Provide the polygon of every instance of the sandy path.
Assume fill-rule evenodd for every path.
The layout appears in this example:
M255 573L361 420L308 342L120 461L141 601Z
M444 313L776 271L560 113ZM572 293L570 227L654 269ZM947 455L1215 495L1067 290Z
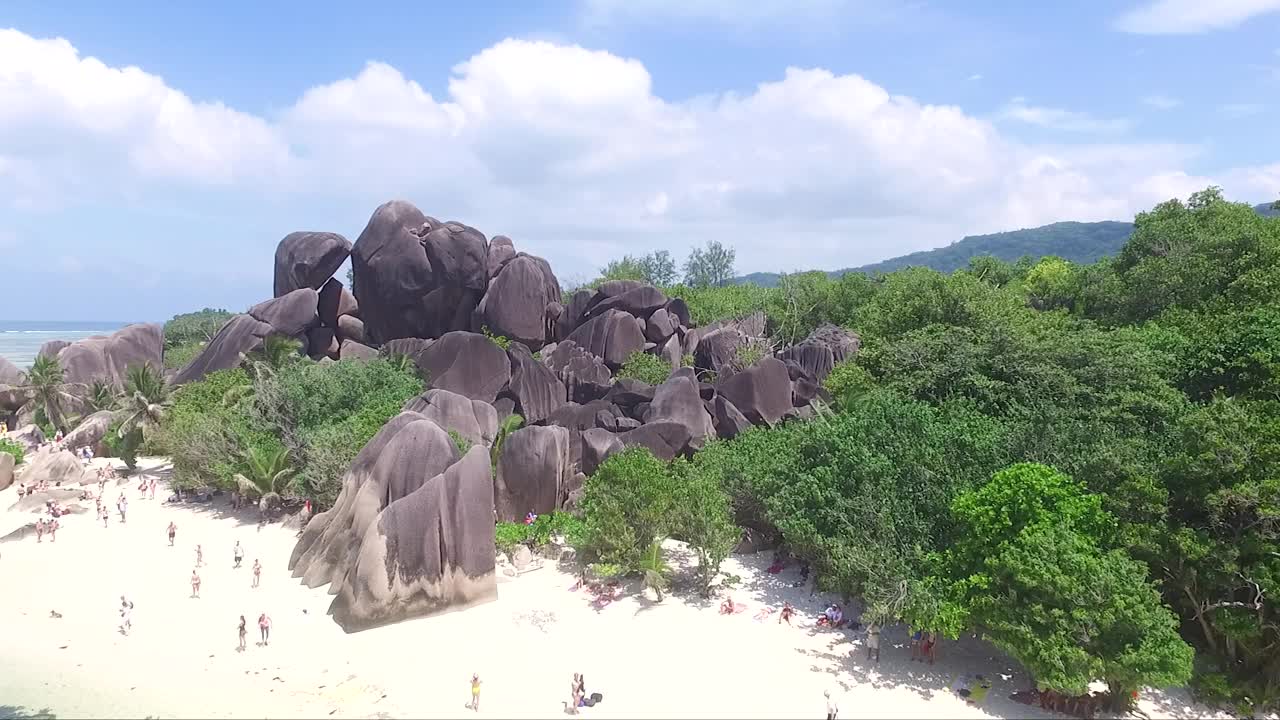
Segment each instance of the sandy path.
M569 590L575 579L549 566L500 585L499 601L465 611L346 636L324 613L330 599L324 589L307 590L285 570L295 533L276 525L257 531L251 513L236 519L226 504L177 506L137 498L137 489L121 485L131 500L127 525L114 516L106 529L86 515L67 519L56 543L23 540L0 544L1 612L6 636L0 659L0 716L48 710L60 717L457 717L467 713L470 673L479 672L484 681L480 717L563 717L572 672L585 672L588 692L602 692L605 702L583 711L583 717L823 717L825 689L839 697L842 717L959 718L1052 716L1007 700L1009 693L1028 686L1024 672L988 645L975 640L944 644L936 667L909 662L905 628L886 629L880 666L864 663L863 633L817 630L811 621L825 600L793 587L794 570L773 577L762 571L766 556L731 559L725 569L744 578L734 597L750 606L743 615L720 617L714 604L671 596L662 603L631 596L597 612L583 593ZM995 684L982 708L969 707L947 689L959 675L984 672ZM753 620L763 603L777 607L785 597L800 609L795 628ZM1196 712L1170 696L1152 693L1151 717ZM197 542L204 546L202 598L188 598ZM133 631L127 638L117 632L119 595L134 601ZM265 611L274 621L270 647L257 647L256 618ZM242 613L249 622L250 644L246 653L237 653L236 624ZM238 538L247 551L243 568L233 569L232 548ZM253 558L264 564L262 587L250 588ZM179 525L176 547L168 547L164 531L171 519ZM0 508L11 506L16 496L11 489L0 493ZM7 512L5 527L22 523Z

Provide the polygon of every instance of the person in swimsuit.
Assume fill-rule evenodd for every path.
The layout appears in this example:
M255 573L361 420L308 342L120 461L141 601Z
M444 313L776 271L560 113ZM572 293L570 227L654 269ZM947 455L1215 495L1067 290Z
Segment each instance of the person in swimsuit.
M258 622L261 638L261 644L264 646L268 645L271 625L271 620L265 613L261 613Z
M580 688L580 675L575 673L571 681L571 689L570 714L579 714L579 707L581 703Z
M471 701L468 707L474 711L478 712L479 708L481 681L477 673L473 673L471 680Z
M912 634L910 644L911 656L910 660L913 662L918 659L923 660L922 646L923 632L919 630L915 630Z
M203 559L203 555L202 546L199 544L197 544L196 549L196 567L204 566Z
M826 705L827 709L826 714L826 720L837 720L838 710L838 705L835 699L832 698L829 690L824 690L824 696L826 700Z
M108 527L109 517L109 512L105 504L101 509L100 515L104 528Z
M241 566L243 558L243 550L239 541L237 540L234 547L234 567L238 568Z
M246 648L246 637L247 633L245 616L241 615L239 618L238 633L239 644L238 647L238 652L244 652Z
M59 528L59 523L57 519L53 519L48 523L47 530L50 536L52 542L56 541L56 533Z
M933 665L936 657L937 641L936 633L930 632L925 634L921 644L921 660L923 662L927 658L929 664Z
M39 518L37 522L35 527L37 536L37 542L41 544L45 530L45 523L43 518Z
M154 499L157 486L159 479L153 478L150 483L149 490L149 498Z
M201 579L196 569L194 569L191 578L192 598L200 598L200 593Z
M779 625L784 621L790 626L791 624L791 618L794 612L794 609L789 602L784 602L784 606L781 610L779 617Z
M260 586L261 565L258 559L255 559L252 570L253 570L253 578L251 587L256 588Z
M176 531L176 524L172 520L168 527L168 536L169 546L173 546L175 541Z
M127 504L127 500L123 492L121 493L117 502L117 506L120 517L120 520L123 524L126 520Z

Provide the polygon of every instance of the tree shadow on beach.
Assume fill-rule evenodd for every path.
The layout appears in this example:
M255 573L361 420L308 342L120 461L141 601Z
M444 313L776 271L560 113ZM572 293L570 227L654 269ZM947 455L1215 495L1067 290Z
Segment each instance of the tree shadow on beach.
M7 705L0 705L0 720L55 720L57 716L47 708L36 710L21 706Z

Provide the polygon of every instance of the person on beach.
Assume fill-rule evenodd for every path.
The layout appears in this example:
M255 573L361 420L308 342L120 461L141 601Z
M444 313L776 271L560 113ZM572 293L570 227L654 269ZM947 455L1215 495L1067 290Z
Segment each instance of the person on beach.
M108 527L109 517L109 511L107 507L103 505L100 511L100 516L104 528Z
M203 555L202 546L199 544L197 544L196 549L196 567L200 567L204 565L203 559Z
M243 558L243 550L239 540L236 540L234 548L234 567L238 569L241 566Z
M56 533L59 528L59 522L57 519L53 519L48 523L47 527L47 531L49 534L52 542L56 541Z
M121 596L121 603L120 612L121 620L119 629L122 635L128 635L131 628L131 614L134 607L133 603L127 600L125 596Z
M253 575L251 587L256 588L260 586L261 565L259 560L255 559L252 569L252 573Z
M241 615L239 618L238 633L238 638L239 642L237 650L239 652L244 652L246 649L246 637L247 633L245 616Z
M193 569L191 580L192 593L191 598L199 598L200 596L201 579L196 569Z
M721 603L719 611L721 615L732 615L735 611L735 604L731 597L726 597L726 599Z
M171 521L168 526L167 531L168 539L168 543L171 548L174 545L176 533L176 523Z
M120 522L125 524L126 520L127 506L128 502L123 492L122 491L117 501L117 507L120 517Z
M910 660L913 662L918 659L923 660L922 646L923 632L920 630L915 630L911 636L910 645L911 655Z
M580 688L580 675L575 673L571 681L571 698L569 706L571 714L579 714L579 708L581 703Z
M473 673L470 684L471 688L471 701L468 707L477 713L479 709L481 681L477 673Z
M261 638L261 645L266 647L269 643L269 637L271 626L271 620L266 613L261 613L258 622Z
M794 612L794 608L789 603L785 601L779 616L779 625L784 621L791 627L791 618Z
M826 702L826 720L837 720L838 712L838 703L831 695L830 690L824 690L824 695Z
M937 639L937 635L933 632L926 633L921 644L921 661L923 662L927 658L928 664L933 665L936 657Z
M874 654L874 659L877 664L880 662L880 628L878 624L873 622L868 626L867 645L867 659L871 660Z
M155 496L156 489L158 484L158 479L153 477L150 482L149 489L149 498L154 500Z

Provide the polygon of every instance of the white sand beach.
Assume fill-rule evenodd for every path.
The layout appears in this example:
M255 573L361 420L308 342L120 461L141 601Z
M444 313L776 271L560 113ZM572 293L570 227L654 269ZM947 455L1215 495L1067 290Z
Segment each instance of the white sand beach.
M796 568L769 575L769 554L731 558L724 569L743 578L733 597L749 607L739 615L720 616L717 602L670 596L661 603L639 594L595 610L572 576L549 565L500 584L498 602L347 636L325 613L330 595L303 587L285 568L296 533L277 524L258 530L253 509L237 516L223 500L209 505L165 503L166 489L153 500L139 499L135 481L121 480L109 499L124 491L130 500L127 525L114 514L107 528L88 514L64 518L56 542L37 543L34 533L0 544L1 608L5 639L0 655L0 716L115 717L562 717L573 672L585 672L586 690L603 694L602 703L582 710L583 717L624 718L823 717L825 689L839 700L841 717L922 718L1065 717L1013 702L1008 695L1029 686L1024 672L991 646L976 639L942 643L936 666L910 662L905 627L886 628L880 665L866 662L863 632L819 630L812 621L827 599L796 587ZM1140 707L1150 717L1205 717L1208 713L1187 703L1184 693L1144 692ZM949 689L958 677L982 673L994 683L981 707L968 706ZM763 606L779 607L785 598L798 608L794 628L754 617ZM196 544L204 546L202 598L190 598ZM118 632L120 595L136 604L128 637ZM270 646L257 646L256 618L265 611L273 620ZM5 510L0 535L36 519L36 515ZM480 711L467 710L471 673L483 679ZM237 652L237 622L243 614L250 628L247 652ZM256 557L264 566L261 588L252 588L250 567ZM244 565L233 569L233 545L238 539L246 549ZM172 520L178 527L176 545L169 548L165 529ZM14 505L13 488L0 492L0 509ZM148 458L146 472L164 474L163 462Z

